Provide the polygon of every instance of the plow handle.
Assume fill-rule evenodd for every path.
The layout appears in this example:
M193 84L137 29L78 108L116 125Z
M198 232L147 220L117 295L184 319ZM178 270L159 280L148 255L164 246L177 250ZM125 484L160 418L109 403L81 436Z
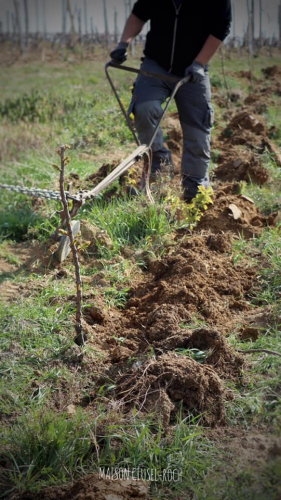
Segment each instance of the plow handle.
M114 85L114 84L108 70L109 67L120 69L126 71L135 73L168 81L176 83L172 93L167 102L162 115L159 121L152 137L148 146L150 148L157 134L163 120L167 112L171 102L177 92L181 86L190 81L190 76L182 78L173 76L165 75L161 75L152 73L139 69L119 64L112 60L106 63L105 68L106 75L111 87L120 107L128 126L131 131L138 146L141 145L136 133L131 120L127 113Z

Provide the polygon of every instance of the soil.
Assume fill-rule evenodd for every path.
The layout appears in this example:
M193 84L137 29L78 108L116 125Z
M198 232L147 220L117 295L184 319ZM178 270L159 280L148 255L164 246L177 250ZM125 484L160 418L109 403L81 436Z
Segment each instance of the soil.
M281 75L281 69L277 65L273 65L266 68L263 68L262 71L265 77L268 78L272 79L272 77L280 77Z
M91 345L104 356L100 367L95 367L97 385L104 383L103 366L106 365L108 375L117 382L114 397L124 403L128 412L137 404L139 411L151 411L153 407L157 407L166 427L172 422L177 403L181 399L186 410L203 415L202 419L209 425L220 425L224 419L225 379L240 380L244 361L242 356L229 346L225 336L235 328L242 332L250 326L245 317L251 309L247 297L253 285L256 271L250 267L234 265L230 256L233 238L241 234L248 238L258 235L269 222L268 218L260 214L252 201L239 193L240 182L251 179L261 184L269 181L268 172L261 166L256 152L243 149L233 139L236 134L250 134L259 141L266 138L266 127L260 117L245 110L233 115L218 141L221 151L218 166L215 173L217 185L213 204L208 207L192 235L188 237L180 231L174 235L175 246L169 248L161 259L147 260L147 269L131 287L125 310L108 309L102 298L88 294L83 296L88 305L83 320L83 328ZM19 253L22 263L18 271L23 268L29 272L40 271L52 262L48 274L53 273L53 279L65 279L67 272L53 260L54 245L52 241L44 248L33 248L29 257L27 244L18 245L10 250ZM180 176L180 165L182 134L176 113L171 113L166 121L167 145L172 149L176 170L176 182ZM111 247L112 241L96 227L82 221L82 236L91 242L102 237L102 244ZM116 162L103 164L99 171L89 176L85 181L96 185L120 162L118 158ZM184 354L190 349L204 350L205 356L202 365ZM8 298L22 292L6 282L2 285L2 292ZM93 278L93 285L106 286L101 262L101 272ZM175 391L176 386L190 387L192 382L197 384L193 394ZM136 369L128 368L129 359L137 359L141 365ZM68 359L70 363L82 363L72 352ZM133 397L123 397L123 391L130 387ZM148 355L152 347L156 353L152 363ZM72 173L71 178L77 187L81 181ZM80 404L75 398L70 403ZM163 375L168 370L170 376Z
M266 463L275 458L281 456L281 438L275 435L265 434L263 429L247 430L235 428L229 428L222 427L214 429L210 429L206 431L206 436L214 441L223 454L224 461L223 466L223 475L231 474L234 467L240 473L248 469L255 470L257 474L262 473Z
M96 475L89 475L71 485L67 485L60 488L45 488L39 493L25 493L21 496L15 495L11 497L11 500L94 500L131 500L140 499L144 500L148 499L148 492L149 484L141 481L117 480L112 480L100 478Z
M271 66L263 70L264 78L255 82L253 91L248 96L244 98L244 102L239 102L241 109L238 113L234 113L233 108L227 111L230 121L219 138L221 148L226 151L234 146L243 145L256 153L260 154L264 152L266 148L273 154L279 166L281 165L280 149L275 146L271 141L271 137L274 133L274 129L267 129L265 122L259 114L266 112L269 106L275 106L275 95L281 95L280 67L276 66ZM249 77L248 73L240 76Z
M198 414L203 414L204 422L208 425L216 425L224 423L225 411L223 402L224 390L223 384L213 368L209 366L200 364L196 361L187 357L178 355L174 353L167 353L154 360L149 360L138 368L125 373L116 380L117 387L116 394L126 406L132 407L132 402L139 411L156 412L161 417L163 426L167 428L170 424L172 411L176 409L176 404L180 402L186 410L194 411Z
M256 184L262 185L266 183L270 180L270 177L267 169L261 165L258 155L251 151L241 151L239 156L239 150L237 147L228 157L224 157L222 162L219 162L219 164L215 171L215 178L224 182L237 182L241 181L252 182Z
M73 412L79 406L95 408L98 388L107 383L116 385L111 394L111 403L120 405L128 419L136 407L139 414L156 412L166 432L174 424L178 408L182 405L183 415L191 413L200 415L201 423L215 430L209 431L212 438L221 437L226 446L229 429L225 427L225 401L232 398L232 391L228 389L229 381L236 386L242 383L247 366L245 359L228 343L227 334L237 331L245 341L257 339L271 319L272 310L255 308L248 302L258 269L248 263L234 264L231 254L233 240L241 235L248 239L261 234L265 227L274 223L274 216L262 216L252 200L241 194L241 182L254 182L260 185L271 182L268 172L260 163L259 156L268 147L278 160L279 151L268 136L266 125L256 111L260 96L265 96L266 102L270 102L272 91L279 92L280 68L273 67L264 69L264 76L271 84L259 80L257 94L250 94L245 100L241 93L233 102L242 102L242 109L237 113L230 113L228 125L214 141L213 147L221 153L214 174L214 199L192 233L180 230L173 235L173 245L167 247L163 257L154 260L145 255L146 269L131 282L128 301L124 309L108 308L103 298L95 294L96 287L108 286L101 261L95 260L95 267L100 266L100 272L92 278L85 277L85 281L92 279L93 291L83 295L86 307L82 326L88 338L88 344L102 356L94 362L81 354L76 346L66 354L66 363L75 369L92 371L93 393L82 401L79 389L74 387L71 397L58 396L53 407ZM39 494L31 493L11 497L26 500L75 500L124 500L136 498L148 498L148 484L137 482L100 480L94 474L62 488L45 488ZM44 273L50 278L64 280L69 273L54 260L55 244L51 241L43 248L39 245L30 247L28 243L11 245L10 250L20 259L21 265L9 264L4 258L0 258L0 270L5 279L21 271ZM272 441L263 442L263 437L247 434L247 440L240 432L232 440L232 453L239 454L242 445L241 462L248 463L259 453L263 462L278 449ZM179 185L182 148L182 133L176 113L171 113L165 122L166 144L172 151L175 167L174 186ZM98 172L88 177L84 184L74 175L69 176L76 188L92 187L102 180L119 162L119 158L111 163L105 163ZM28 284L23 288L4 280L0 287L0 291L6 300L14 300L20 294L28 293ZM95 227L84 224L82 233L90 242L102 237L102 244L109 247L112 243L106 234L100 234ZM199 363L191 354L197 350L204 354ZM138 165L133 176L139 180L142 168ZM69 396L62 386L61 394ZM73 291L69 295L69 300L74 300ZM250 456L246 457L246 449L250 449ZM133 254L127 255L123 256L134 259ZM243 77L250 78L249 74L243 73ZM127 183L123 177L119 183ZM115 196L116 190L108 195Z
M268 226L271 219L262 215L258 210L251 199L240 194L233 194L233 190L235 191L240 185L231 184L226 184L215 193L214 205L209 205L206 211L196 227L196 231L206 230L212 233L219 233L230 232L238 235L241 234L247 239L251 238L256 235L260 235L264 227ZM233 206L238 209L237 216L233 213Z

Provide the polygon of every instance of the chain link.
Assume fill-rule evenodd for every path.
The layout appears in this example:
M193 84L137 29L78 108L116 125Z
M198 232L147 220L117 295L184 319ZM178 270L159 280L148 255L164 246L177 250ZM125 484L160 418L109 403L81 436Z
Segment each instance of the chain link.
M72 196L67 190L65 193L67 198L75 202L79 202L80 205L86 201L96 197L107 187L122 174L126 172L133 164L141 159L143 155L148 153L151 148L145 145L141 145L116 167L110 174L91 190L81 190ZM3 184L0 183L0 189L4 189L21 194L25 194L37 198L44 198L50 200L61 200L61 196L59 191L55 191L37 188L30 188L22 186Z
M61 200L61 196L59 191L53 191L45 189L34 188L30 188L19 186L3 184L0 183L0 189L6 189L6 190L15 192L21 194L26 194L33 197L38 198L44 198L50 200ZM68 191L66 191L66 197L77 201L80 199L78 196L74 196L70 195Z

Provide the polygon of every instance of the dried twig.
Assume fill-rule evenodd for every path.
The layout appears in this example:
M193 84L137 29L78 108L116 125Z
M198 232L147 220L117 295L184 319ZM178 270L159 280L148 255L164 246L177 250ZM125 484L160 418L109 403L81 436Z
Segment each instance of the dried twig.
M70 146L64 145L58 149L58 153L61 159L60 178L60 189L61 199L63 206L63 211L61 215L65 221L74 263L76 280L76 317L75 328L76 334L75 343L80 346L84 345L84 344L87 339L85 334L83 333L82 328L81 320L82 316L82 283L80 270L80 266L78 256L78 252L75 243L71 225L71 217L69 211L68 203L66 198L64 186L65 179L64 177L65 167L69 161L69 157L65 157L65 152Z

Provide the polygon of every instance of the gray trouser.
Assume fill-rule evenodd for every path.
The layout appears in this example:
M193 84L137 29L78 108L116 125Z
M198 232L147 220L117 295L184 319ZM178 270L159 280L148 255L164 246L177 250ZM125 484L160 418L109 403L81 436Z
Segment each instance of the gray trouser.
M187 194L187 198L195 197L199 184L207 187L209 183L208 170L210 159L210 135L213 122L213 109L211 103L211 94L208 70L206 67L203 83L187 83L180 88L175 96L175 100L183 133L183 150L181 170L183 187ZM149 144L163 111L161 106L170 95L174 87L175 83L138 74L135 84L129 112L133 112L135 119L135 124L141 144ZM162 75L170 75L154 61L145 58L141 66L143 70ZM153 154L164 148L163 135L160 129L152 146Z

